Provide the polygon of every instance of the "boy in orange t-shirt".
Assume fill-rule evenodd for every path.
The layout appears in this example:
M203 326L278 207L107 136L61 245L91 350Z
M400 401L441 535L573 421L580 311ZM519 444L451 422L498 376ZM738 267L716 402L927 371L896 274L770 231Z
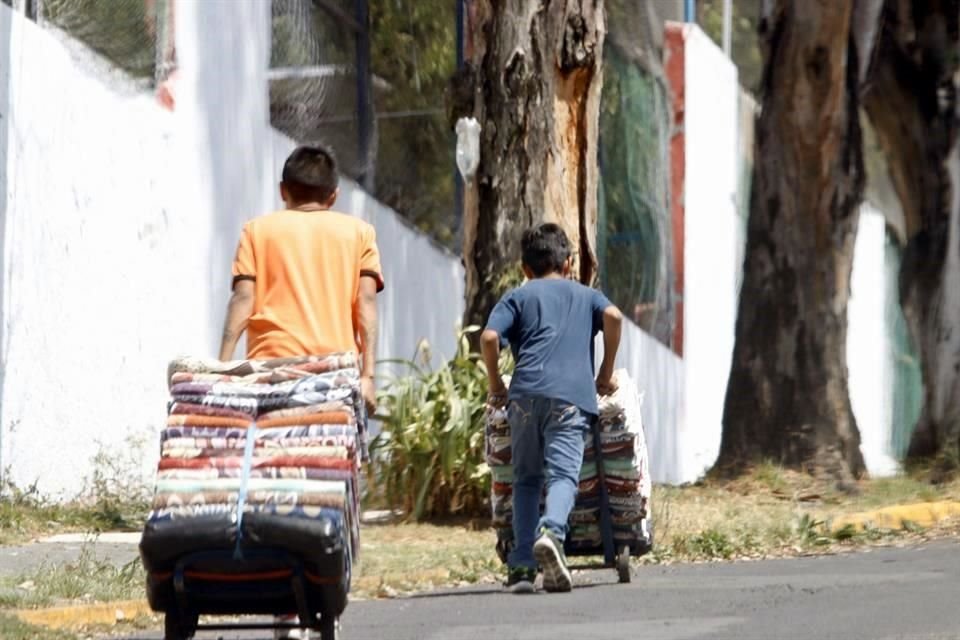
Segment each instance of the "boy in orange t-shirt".
M241 335L247 331L247 359L262 359L355 351L361 356L361 390L369 413L376 407L373 379L377 333L376 295L384 286L374 227L360 219L330 210L338 196L338 177L336 163L331 153L322 147L300 146L288 157L283 168L280 194L287 208L252 220L244 224L233 265L233 291L228 307L219 355L221 360L231 359Z

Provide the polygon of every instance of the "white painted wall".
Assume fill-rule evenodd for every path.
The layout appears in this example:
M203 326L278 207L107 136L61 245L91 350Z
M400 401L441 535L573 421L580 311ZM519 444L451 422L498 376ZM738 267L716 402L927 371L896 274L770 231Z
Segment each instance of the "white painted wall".
M684 469L691 466L688 461L689 453L681 439L685 431L687 405L684 382L686 369L685 364L673 351L631 322L625 321L616 363L618 368L626 368L636 382L644 396L642 411L652 479L656 483L679 484L697 479L684 475ZM596 351L602 356L602 347Z
M738 171L739 87L736 67L700 28L687 28L685 32L685 175L684 192L685 216L684 351L686 417L680 437L679 477L686 481L693 481L712 465L719 451L723 408L734 342L737 301L737 275L742 270L737 203Z
M0 4L0 159L2 285L0 387L0 465L20 487L36 481L43 492L68 497L81 490L99 441L116 453L128 447L126 439L135 435L146 439L142 468L130 471L151 482L157 455L156 437L165 413L167 360L180 353L215 355L230 284L230 265L243 221L280 206L276 184L291 142L268 126L266 85L268 4L252 0L217 0L179 5L177 43L182 73L176 113L161 111L152 97L116 90L70 54L52 32L40 28ZM440 353L453 353L455 324L462 311L463 277L459 262L404 225L393 212L345 182L338 207L370 220L377 228L388 288L381 297L380 357L409 357L422 337Z
M847 342L848 380L851 403L861 436L861 448L869 474L876 476L890 475L898 471L898 464L892 453L892 441L894 366L894 352L886 322L886 269L885 264L886 220L884 214L869 204L864 204L860 211L851 282L851 295L848 305L848 337Z

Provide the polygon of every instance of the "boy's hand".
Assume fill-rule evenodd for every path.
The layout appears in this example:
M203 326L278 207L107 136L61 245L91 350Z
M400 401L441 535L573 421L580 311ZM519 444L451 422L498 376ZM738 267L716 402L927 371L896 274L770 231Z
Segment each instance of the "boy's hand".
M502 408L506 406L508 398L508 391L501 378L495 381L491 381L488 392L487 404L492 407L497 408Z
M612 377L597 376L596 385L597 393L601 396L607 396L611 395L617 391L617 385Z
M365 404L368 416L373 416L376 410L377 406L376 391L373 379L370 377L361 377L360 382L361 390L361 394Z

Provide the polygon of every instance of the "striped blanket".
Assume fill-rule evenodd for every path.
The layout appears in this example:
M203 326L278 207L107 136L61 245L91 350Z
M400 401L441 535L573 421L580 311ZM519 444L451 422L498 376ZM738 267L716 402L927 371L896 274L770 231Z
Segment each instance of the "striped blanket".
M174 545L189 553L221 536L220 546L236 542L239 553L263 534L259 529L251 536L242 531L245 516L259 516L257 527L275 517L298 522L299 528L316 526L319 539L342 527L341 537L349 559L354 559L359 546L359 466L367 455L364 408L360 394L356 355L334 354L328 356L228 362L184 357L171 362L167 372L170 395L166 425L160 435L160 458L154 495L141 549L146 565L152 566L147 550Z

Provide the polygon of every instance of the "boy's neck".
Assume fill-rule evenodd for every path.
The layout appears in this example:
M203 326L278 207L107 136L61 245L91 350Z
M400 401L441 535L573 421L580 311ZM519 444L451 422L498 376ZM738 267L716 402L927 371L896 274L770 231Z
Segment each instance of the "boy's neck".
M317 202L306 202L302 203L291 203L286 206L290 210L308 212L313 212L329 210L330 206Z
M534 279L552 280L561 279L566 279L566 276L558 272L552 272L535 278Z

